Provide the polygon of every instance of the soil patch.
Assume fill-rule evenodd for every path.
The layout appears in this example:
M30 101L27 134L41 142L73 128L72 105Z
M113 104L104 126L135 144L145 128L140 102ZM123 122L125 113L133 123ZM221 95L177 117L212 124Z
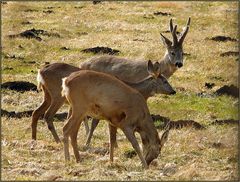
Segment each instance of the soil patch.
M159 121L159 120L163 122L163 124L156 127L159 129L164 129L167 125L168 123L171 129L180 129L184 127L191 127L195 129L205 129L205 127L199 123L195 121L191 120L182 120L172 121L167 117L162 116L158 115L151 114L151 116L154 122Z
M37 29L33 28L34 29L26 30L18 34L10 35L8 36L11 38L21 37L31 39L33 38L39 41L43 40L42 39L42 38L38 36L41 35L50 37L51 36L55 37L59 37L61 36L57 33L51 33L41 29Z
M239 52L235 51L228 51L220 54L221 57L232 56L239 56Z
M2 84L1 83L1 88L6 89L14 90L19 92L32 91L37 91L37 86L34 84L29 82L23 81L15 81L11 82L6 82Z
M229 86L225 85L224 86L218 89L218 91L217 89L215 93L218 95L222 95L224 94L232 96L238 98L239 96L239 88L235 87L237 86L231 85Z
M136 156L137 154L135 150L128 150L124 152L124 156L127 158L132 158Z
M98 46L96 47L84 49L80 52L89 53L100 54L98 53L104 54L115 55L120 53L120 51L115 49L112 49L108 47L100 47Z
M211 89L216 85L213 83L207 83L206 81L205 86L206 88Z
M101 3L103 1L99 0L94 0L92 1L94 5L97 4Z
M10 112L3 109L1 109L1 116L4 116L10 118L16 118L31 117L33 112L33 110L31 110L20 112L10 111ZM65 112L63 113L61 113L55 114L54 118L59 120L60 121L65 121L67 117L67 113ZM39 118L41 119L44 117Z
M239 124L239 120L227 119L223 120L215 120L215 121L210 124L212 125L217 125L230 124Z
M220 36L215 36L211 38L206 38L210 40L224 42L229 41L236 42L237 40L237 39L226 36L224 36L218 35Z
M52 10L46 10L48 11L43 11L43 13L50 14L55 12Z
M6 59L16 59L23 60L25 58L23 57L14 55L13 53L13 55L7 54L3 57Z
M154 12L153 15L158 16L169 16L173 14L166 12L156 11L158 12Z

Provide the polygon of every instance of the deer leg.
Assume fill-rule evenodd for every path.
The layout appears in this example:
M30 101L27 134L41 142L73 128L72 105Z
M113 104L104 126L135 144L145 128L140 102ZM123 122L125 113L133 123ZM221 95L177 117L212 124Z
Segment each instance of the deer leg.
M113 162L114 146L115 148L116 142L116 136L117 128L113 126L110 124L109 123L109 128L110 140L110 144L109 148L110 152L110 161Z
M59 143L60 141L60 140L56 132L55 128L53 124L53 118L59 108L63 105L64 101L64 98L60 98L52 100L51 104L44 116L44 120L47 122L48 128L51 132L56 142Z
M68 161L70 160L69 143L69 138L71 131L71 126L73 122L74 124L75 120L72 116L68 119L68 120L66 124L64 125L63 130L63 136L64 150L65 160Z
M80 162L81 158L80 160L80 157L77 144L77 137L80 126L81 122L82 124L82 119L83 118L79 119L78 120L74 126L72 126L73 129L70 135L71 139L71 143L74 153L76 160L76 162Z
M148 168L148 166L145 159L144 158L139 146L139 145L132 129L128 127L122 129L127 138L130 142L137 153L142 163L144 168Z
M85 145L88 146L90 145L91 139L93 135L93 133L95 129L99 123L99 121L100 120L96 119L93 118L91 125L91 127L87 137L87 140Z
M36 140L37 126L39 118L43 115L44 115L45 111L47 110L51 103L51 98L47 90L43 87L42 88L44 92L44 99L42 103L37 109L33 111L32 116L32 121L31 125L32 131L32 139L35 140Z
M88 137L89 131L88 118L86 116L83 121L85 128L86 134Z
M70 118L72 114L72 110L71 106L69 106L67 118L68 120Z

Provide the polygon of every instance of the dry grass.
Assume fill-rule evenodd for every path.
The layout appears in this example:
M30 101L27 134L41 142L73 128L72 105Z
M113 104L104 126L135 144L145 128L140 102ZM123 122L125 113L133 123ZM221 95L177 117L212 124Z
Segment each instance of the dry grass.
M51 63L59 61L76 65L83 61L92 57L94 55L81 53L82 49L97 46L107 46L122 51L119 56L137 59L160 59L165 51L160 41L159 32L167 30L170 17L178 24L179 32L189 16L193 17L191 27L184 44L184 51L192 55L186 57L183 68L179 69L169 80L174 87L183 87L185 91L180 91L174 96L156 96L149 99L148 104L151 112L175 119L192 119L206 125L208 129L199 131L188 128L180 130L171 130L169 141L163 149L162 154L154 161L149 170L142 170L138 156L128 160L123 153L133 149L120 130L118 134L119 147L115 152L114 163L109 163L108 154L102 155L108 146L107 123L103 121L94 134L91 151L83 151L83 145L86 138L84 130L82 126L78 135L81 154L84 158L83 162L79 164L75 163L73 155L71 160L68 164L64 160L62 144L55 144L51 135L44 122L39 122L37 143L31 142L30 118L12 119L2 117L2 180L234 180L238 179L237 166L237 137L238 127L233 125L216 126L208 124L217 119L238 119L237 99L227 96L204 98L198 97L197 93L205 91L210 94L224 85L237 84L238 62L235 57L221 57L220 53L237 50L237 42L216 42L205 39L218 35L223 35L237 38L237 2L109 2L105 2L95 5L90 2L8 2L2 5L2 33L3 55L14 55L25 59L8 59L3 56L2 63L2 82L8 81L25 80L36 83L36 71L47 61ZM30 92L20 93L2 90L2 108L13 111L21 111L35 109L40 103L42 99L42 93ZM32 39L17 38L11 39L7 35L15 34L31 28L40 29L59 34L61 38L42 36L42 42ZM172 16L153 16L155 11L170 12ZM204 88L205 82L213 82L217 85L211 90ZM59 135L62 135L63 122L55 122ZM66 51L59 49L64 46L71 49ZM42 11L53 10L53 13L47 14ZM66 105L60 111L66 111ZM21 24L28 21L32 24ZM10 67L14 68L12 70L6 69ZM33 60L37 63L29 63Z

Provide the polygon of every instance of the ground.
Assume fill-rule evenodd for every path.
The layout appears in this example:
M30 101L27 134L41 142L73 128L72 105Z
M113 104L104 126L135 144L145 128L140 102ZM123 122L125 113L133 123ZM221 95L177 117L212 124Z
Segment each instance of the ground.
M214 92L225 85L237 85L238 79L238 67L239 59L235 56L220 56L225 52L238 50L238 43L234 41L215 41L210 38L217 36L227 36L237 40L237 2L102 2L95 5L91 2L8 2L1 3L2 13L2 82L13 81L28 81L36 84L36 74L38 69L48 62L64 62L78 66L80 62L84 61L96 55L80 51L84 49L99 46L109 47L120 51L119 56L133 59L160 60L164 54L165 48L161 42L159 33L168 30L170 17L177 24L179 32L184 27L189 16L192 20L189 32L184 42L184 51L186 55L184 59L184 65L168 80L178 93L172 96L157 95L148 99L148 105L151 113L171 118L171 120L193 120L205 126L204 130L197 130L190 127L170 130L169 140L162 150L161 154L150 166L148 170L142 169L138 156L127 158L125 153L131 153L133 149L120 130L118 132L118 141L119 147L115 150L114 163L109 162L108 147L108 130L106 121L102 121L95 132L90 150L84 151L84 143L86 139L84 127L79 128L78 142L83 159L82 163L76 163L71 152L71 162L64 162L63 145L55 143L45 123L40 121L38 127L38 142L31 142L31 117L15 118L1 117L2 160L1 175L1 180L145 180L238 180L238 151L237 147L238 139L238 128L236 124L215 125L210 124L216 120L238 119L238 98L226 95L216 96ZM1 108L10 111L23 111L36 109L42 101L42 92L30 91L22 93L9 90L2 90L2 103ZM41 40L10 36L18 34L32 28L45 30L49 34L39 34ZM55 124L59 135L62 136L62 128L65 124L56 120ZM205 83L214 83L213 89L209 89L205 87ZM157 15L157 12L171 13L167 16ZM58 111L67 112L67 104ZM170 38L170 33L163 34ZM160 136L162 131L158 129Z

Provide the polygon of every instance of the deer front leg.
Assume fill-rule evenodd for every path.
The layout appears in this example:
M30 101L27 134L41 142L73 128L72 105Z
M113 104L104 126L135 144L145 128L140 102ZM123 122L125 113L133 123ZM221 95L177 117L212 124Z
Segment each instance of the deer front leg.
M109 123L109 128L110 142L109 150L110 152L110 161L113 162L114 148L116 144L116 136L117 128L113 126Z
M133 129L130 128L130 127L126 127L122 129L127 138L130 142L137 153L142 163L144 168L147 169L148 167L148 166L145 159L144 158L139 146L139 145L135 136L134 133Z

